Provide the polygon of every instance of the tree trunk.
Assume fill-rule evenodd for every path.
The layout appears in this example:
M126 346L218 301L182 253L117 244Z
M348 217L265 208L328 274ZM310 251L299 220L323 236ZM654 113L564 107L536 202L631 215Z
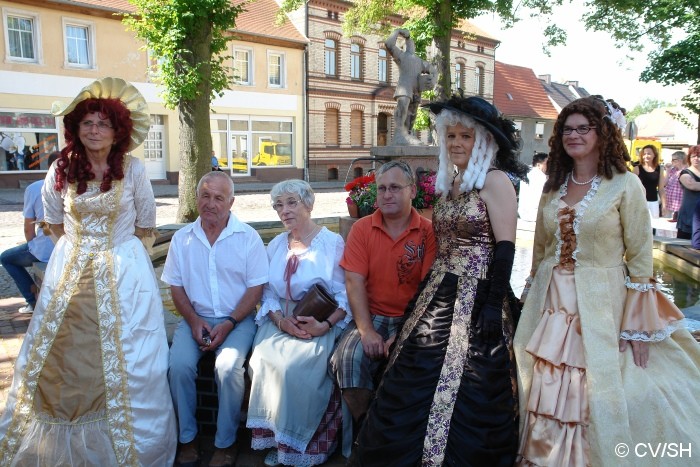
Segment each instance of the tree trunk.
M435 63L438 69L438 78L436 90L437 100L446 100L451 93L450 45L453 22L452 2L449 0L444 0L436 3L435 8L432 15L435 20L436 31L433 39L436 47Z
M208 94L189 101L181 101L178 106L179 114L179 151L180 167L178 188L179 196L179 205L177 215L177 222L182 223L193 222L198 216L196 201L196 189L198 181L203 175L211 170L211 140L209 116L209 96Z
M193 222L198 216L196 191L197 183L202 176L211 170L211 153L212 147L210 123L211 84L207 77L196 86L196 94L190 99L183 99L178 103L179 119L179 158L180 162L179 183L179 205L176 220L180 223ZM185 50L192 51L191 55L184 57L192 66L200 69L200 76L209 77L211 72L209 64L211 60L211 28L206 22L193 30L193 36L187 40Z

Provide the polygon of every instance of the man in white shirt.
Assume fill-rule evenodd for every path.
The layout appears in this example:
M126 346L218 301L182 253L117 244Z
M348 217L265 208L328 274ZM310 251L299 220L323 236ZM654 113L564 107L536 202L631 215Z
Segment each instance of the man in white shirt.
M543 187L547 179L546 173L547 167L548 154L540 152L534 154L532 166L528 174L529 183L520 183L520 188L518 208L518 214L520 219L531 222L536 222L539 203L542 193Z
M181 229L173 237L161 279L170 285L175 306L184 319L179 324L175 332L170 352L169 379L172 396L179 422L179 440L181 444L177 460L179 464L193 463L199 460L196 417L196 380L198 360L208 351L216 352L215 372L219 403L214 453L210 466L234 465L237 452L236 437L244 391L244 361L251 348L256 329L253 314L262 294L263 285L268 281L268 260L262 240L254 229L238 220L230 211L234 201L232 179L223 172L214 171L203 176L197 187L197 207L200 216L195 222Z
M33 290L34 282L26 268L31 267L34 262L47 262L53 250L54 245L50 237L45 236L41 228L37 229L37 223L44 220L44 212L41 191L45 180L41 179L32 183L25 189L23 213L24 217L24 232L26 243L6 250L0 255L0 262L15 282L27 304L19 309L19 313L28 314L33 313L36 302L36 297Z

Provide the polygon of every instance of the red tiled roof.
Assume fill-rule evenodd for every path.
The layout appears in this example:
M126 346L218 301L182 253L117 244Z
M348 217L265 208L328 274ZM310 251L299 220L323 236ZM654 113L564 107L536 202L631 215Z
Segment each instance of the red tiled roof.
M275 38L297 42L309 42L288 20L281 26L275 26L275 17L279 7L274 0L255 0L255 2L246 6L247 11L242 12L237 18L235 32L244 33L259 36ZM126 0L63 0L60 4L93 8L112 11L134 13L135 7ZM237 4L243 3L242 0L232 0L232 3ZM48 4L60 2L49 1Z
M49 4L53 3L67 5L71 5L83 7L88 7L109 10L116 12L131 12L135 11L135 7L126 0L66 0L59 2L49 0L47 3Z
M494 105L504 114L509 117L514 116L550 119L556 119L558 114L549 99L540 81L532 69L520 66L506 64L495 61Z
M270 37L291 40L297 42L308 42L304 35L297 30L288 19L280 26L275 25L275 21L276 15L279 10L279 5L273 0L255 0L255 2L246 6L247 11L245 11L239 15L236 21L236 32L252 34L259 36ZM240 1L234 0L233 3L243 3Z

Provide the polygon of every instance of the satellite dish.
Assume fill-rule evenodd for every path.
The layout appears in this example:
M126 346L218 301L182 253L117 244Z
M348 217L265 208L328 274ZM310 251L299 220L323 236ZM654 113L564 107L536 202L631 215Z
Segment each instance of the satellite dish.
M625 135L627 139L632 140L636 139L638 133L638 129L636 123L633 121L631 121L627 123L625 131Z

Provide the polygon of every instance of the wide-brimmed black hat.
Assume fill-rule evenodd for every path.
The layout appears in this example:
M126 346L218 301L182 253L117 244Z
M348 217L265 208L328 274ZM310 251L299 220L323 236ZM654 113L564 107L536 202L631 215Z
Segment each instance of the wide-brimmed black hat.
M512 127L514 130L511 121L509 125L504 125L507 121L501 117L500 113L495 106L482 98L475 96L465 97L455 94L446 101L428 103L422 106L429 109L433 114L437 115L444 110L449 110L467 115L483 125L496 139L500 150L511 150L515 148L515 143ZM507 130L511 135L506 134Z

